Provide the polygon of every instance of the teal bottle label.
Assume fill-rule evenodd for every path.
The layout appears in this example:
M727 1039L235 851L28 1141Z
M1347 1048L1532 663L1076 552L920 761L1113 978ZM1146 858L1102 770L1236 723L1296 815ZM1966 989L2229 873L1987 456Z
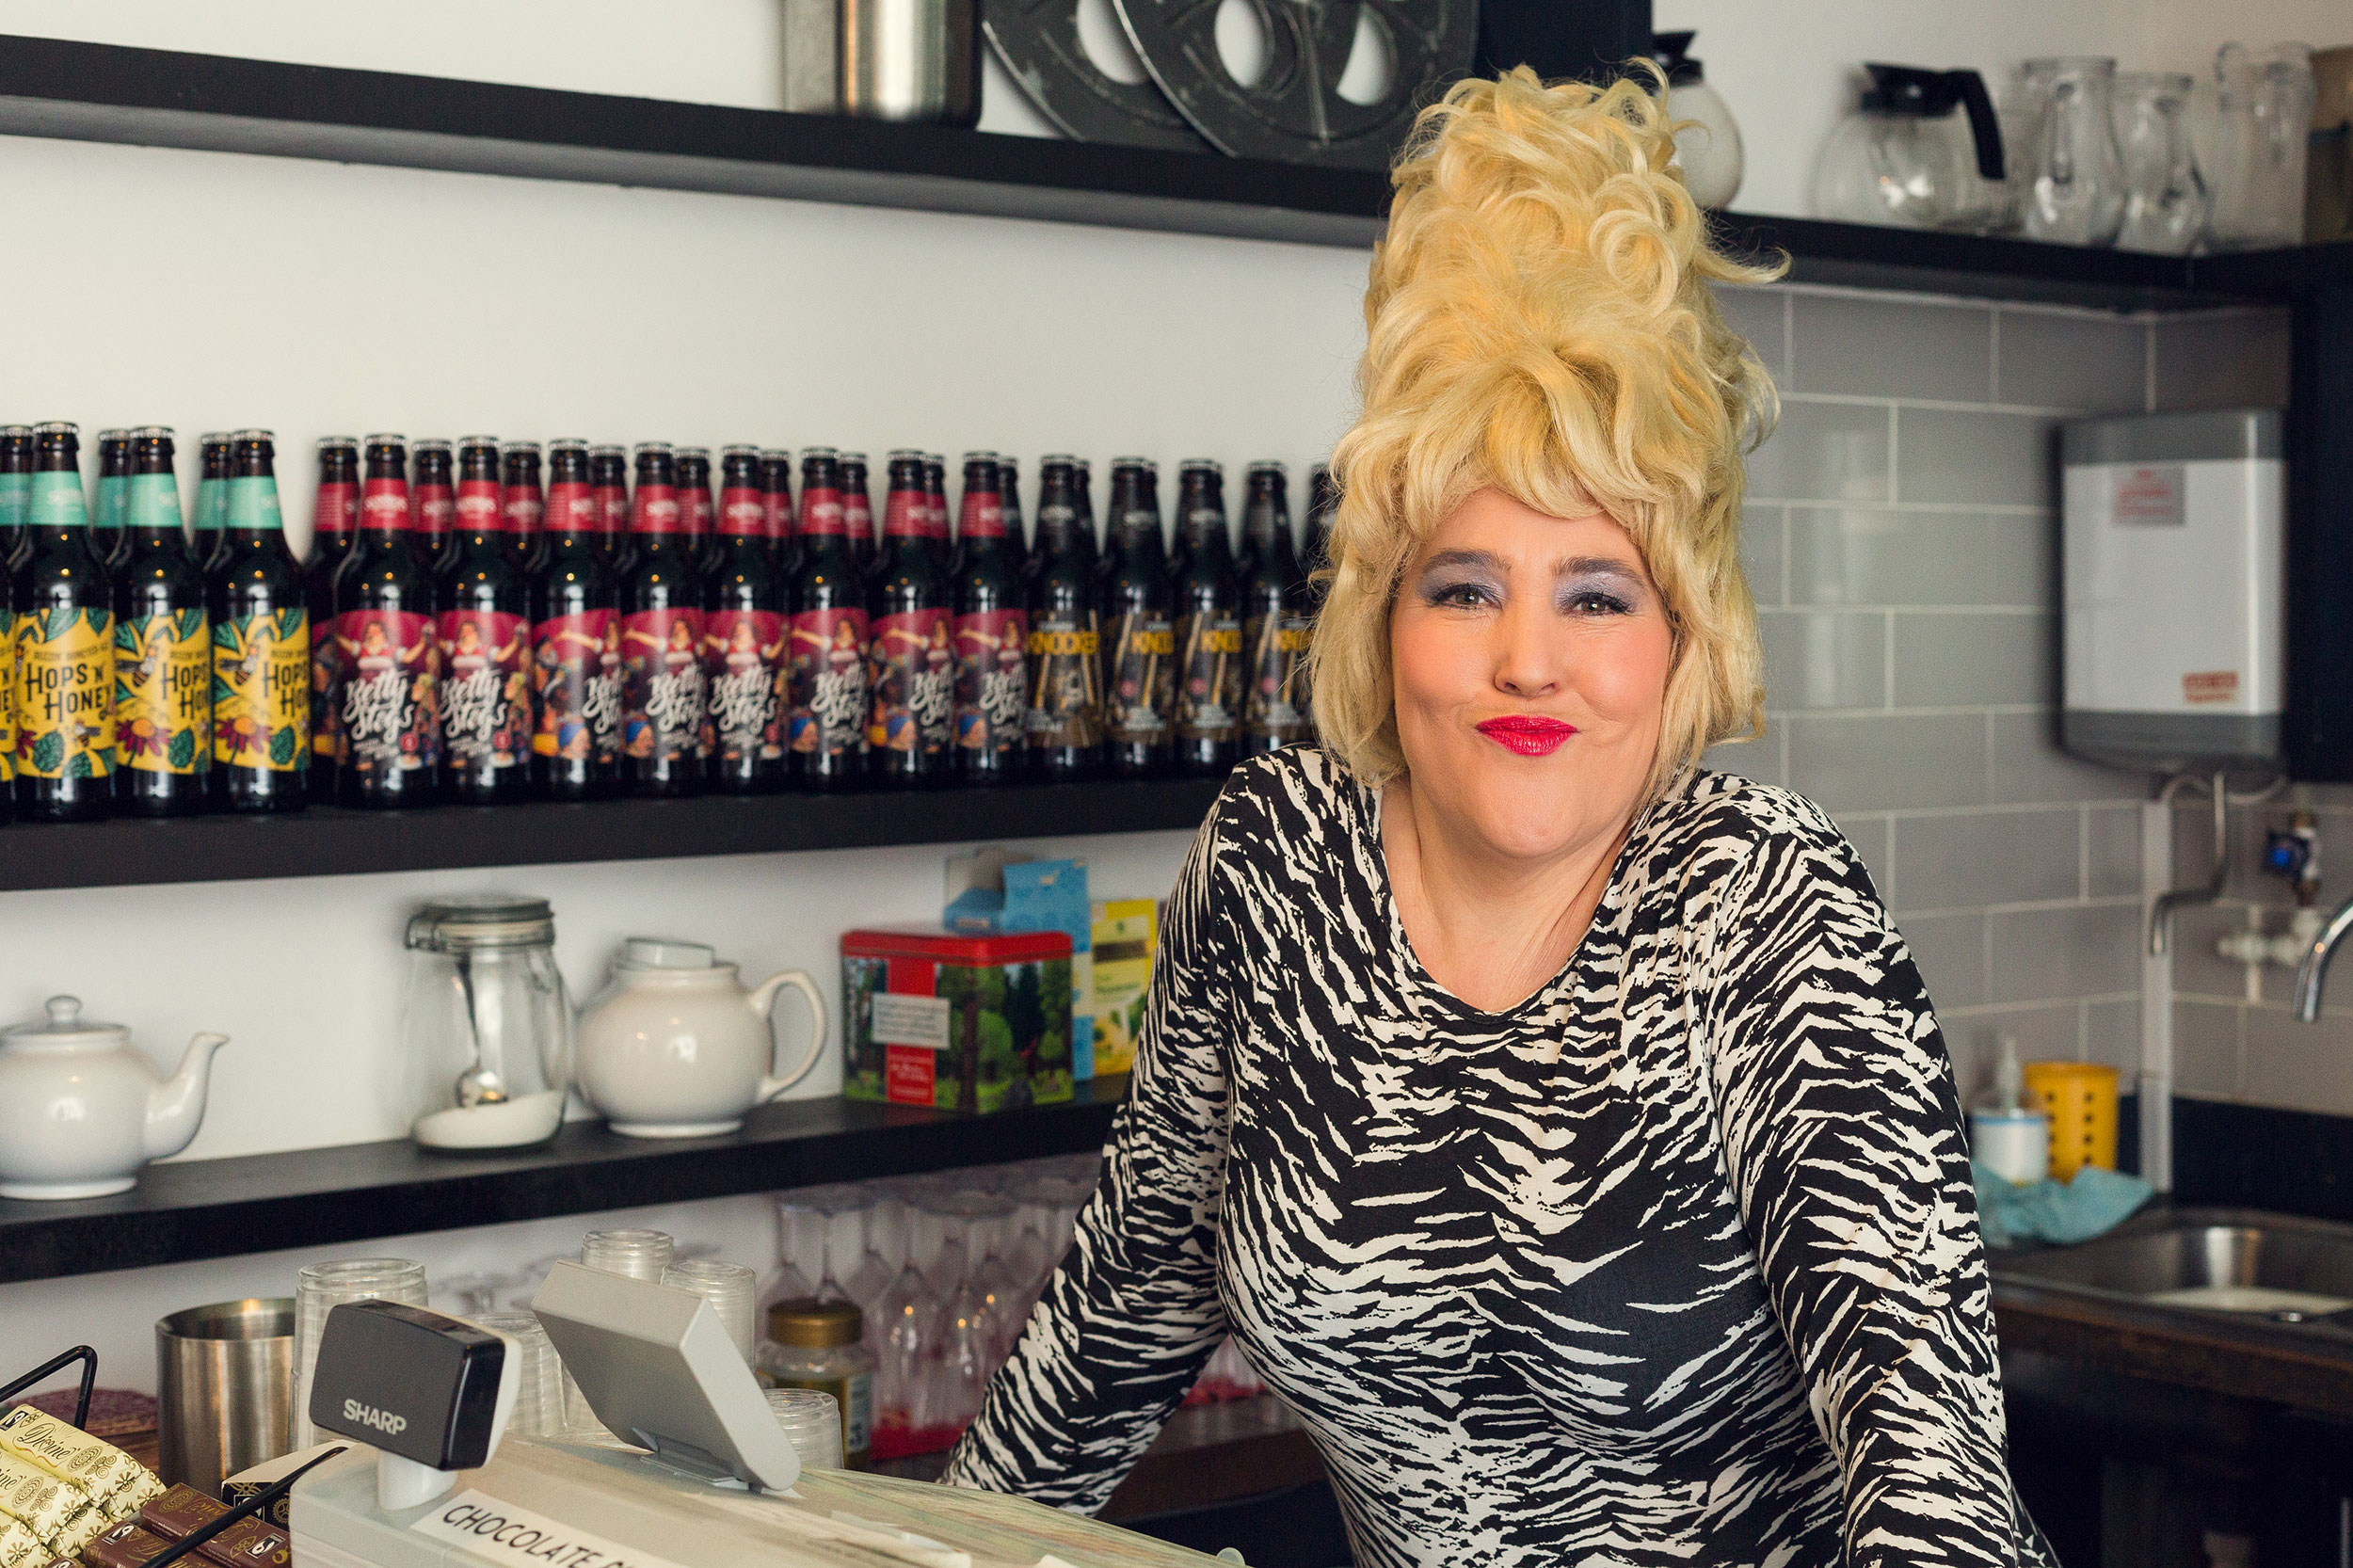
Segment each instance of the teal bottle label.
M217 532L225 527L226 480L207 479L200 482L194 509L193 529L198 535Z
M0 473L0 528L21 527L26 521L32 475L26 473Z
M227 493L222 502L225 518L224 526L232 530L279 532L283 525L275 478L265 475L238 477L226 481Z
M128 475L100 477L92 522L93 527L103 530L119 531L125 526L129 508Z
M181 500L176 479L169 473L145 473L129 476L123 480L127 526L136 529L157 530L180 530L183 525Z
M49 471L29 476L33 482L27 516L27 522L35 528L43 530L88 526L87 503L79 474Z

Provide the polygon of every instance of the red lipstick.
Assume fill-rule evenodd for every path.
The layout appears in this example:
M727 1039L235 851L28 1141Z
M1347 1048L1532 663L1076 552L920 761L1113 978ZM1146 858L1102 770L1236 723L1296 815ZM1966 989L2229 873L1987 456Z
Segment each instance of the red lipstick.
M1523 756L1541 757L1549 755L1577 732L1576 727L1560 720L1538 715L1510 714L1479 723L1475 728L1488 738Z

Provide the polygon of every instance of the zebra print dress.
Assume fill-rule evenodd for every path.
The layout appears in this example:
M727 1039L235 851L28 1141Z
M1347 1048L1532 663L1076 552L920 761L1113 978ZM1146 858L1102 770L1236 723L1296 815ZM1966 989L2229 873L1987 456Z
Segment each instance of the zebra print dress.
M2044 1564L2051 1560L2009 1483L1989 1288L1955 1084L1921 981L1852 849L1817 807L1791 793L1722 774L1693 773L1641 814L1580 947L1551 984L1505 1014L1477 1011L1426 974L1402 934L1381 853L1377 799L1315 748L1294 748L1240 769L1195 841L1169 906L1132 1087L1074 1243L951 1463L947 1480L1092 1512L1105 1501L1227 1331L1309 1428L1346 1514L1358 1565Z

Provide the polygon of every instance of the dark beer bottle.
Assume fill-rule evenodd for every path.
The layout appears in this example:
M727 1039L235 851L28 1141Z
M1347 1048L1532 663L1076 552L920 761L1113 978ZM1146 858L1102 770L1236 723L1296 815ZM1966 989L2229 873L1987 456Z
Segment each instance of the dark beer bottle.
M617 568L627 547L629 525L628 460L626 450L618 444L603 443L589 448L590 482L598 509L600 538L610 563Z
M1102 733L1095 537L1078 504L1077 461L1064 455L1042 458L1033 570L1030 585L1029 680L1025 723L1033 773L1047 780L1063 781L1091 776L1100 765Z
M792 453L782 449L764 449L759 454L760 491L764 514L764 535L771 560L789 582L796 565L793 534L793 507L791 483Z
M333 579L348 558L360 526L360 490L359 442L348 436L329 436L317 441L318 478L311 551L304 564L307 611L312 631L310 763L306 787L312 801L331 805L343 674L334 628Z
M1328 591L1333 563L1330 552L1330 533L1339 495L1327 465L1317 465L1311 470L1309 502L1301 551L1301 568L1305 583L1305 613L1310 630ZM1294 668L1295 703L1306 728L1306 738L1311 741L1317 737L1311 699L1311 665L1304 658Z
M1028 690L1027 608L1017 538L1006 528L1001 491L1003 466L994 453L967 454L958 521L958 559L952 581L954 620L952 638L956 657L955 747L959 772L966 784L985 785L1016 779L1026 772L1025 719Z
M528 671L531 637L530 576L525 564L525 539L513 530L525 518L501 473L515 474L514 448L504 454L488 438L469 438L460 444L454 529L446 565L437 575L437 635L441 672L440 702L443 793L452 802L474 805L504 804L526 798L529 792L531 712ZM530 453L532 488L536 490L536 448Z
M788 735L794 774L803 788L823 792L858 787L867 771L868 626L864 585L845 520L840 461L832 448L810 448L803 454L801 499L791 600L792 626L789 658Z
M884 534L870 587L869 701L868 741L872 776L892 787L942 782L951 774L954 686L948 577L932 529L924 455L901 449L889 455Z
M212 635L213 760L209 774L209 797L216 807L238 812L297 812L307 806L312 632L305 582L285 537L274 468L274 440L268 431L248 430L221 438L226 447L216 505L221 546L207 583Z
M225 547L224 530L231 437L227 433L216 432L200 437L200 476L191 521L193 552L200 567L210 577L221 562Z
M1244 527L1252 545L1249 568L1242 582L1243 643L1248 675L1242 719L1241 754L1261 755L1306 739L1306 721L1298 700L1305 691L1298 668L1307 648L1310 627L1306 613L1306 585L1294 551L1286 494L1287 475L1280 462L1261 461L1250 465Z
M129 474L124 476L128 550L116 578L116 810L140 816L183 816L202 808L212 745L212 645L205 582L188 549L173 462L173 435L165 427L145 427L127 435Z
M388 808L430 805L438 792L440 762L439 603L430 539L411 504L405 446L397 435L371 435L365 442L361 530L335 584L335 635L344 676L339 719L335 801L345 808ZM454 521L456 503L453 485L449 509Z
M541 481L541 451L537 442L523 441L506 444L502 453L502 504L504 521L510 549L528 569L536 571L543 545L546 499Z
M714 524L714 509L712 493L712 466L709 449L697 445L677 448L674 455L678 494L689 546L697 567L707 574L716 568L718 553Z
M1101 600L1106 768L1114 776L1148 776L1166 772L1172 760L1176 649L1172 600L1154 465L1147 459L1118 458L1113 465L1105 577Z
M998 492L1006 536L1015 557L1026 568L1028 558L1027 532L1018 496L1018 460L997 454Z
M867 455L862 453L843 453L839 461L844 522L856 563L863 573L872 570L876 549L875 521L872 504Z
M758 448L732 444L722 450L720 495L715 522L717 565L708 577L705 597L707 688L713 741L707 779L714 792L757 793L781 789L789 773L785 745L786 653L790 586L770 554Z
M101 431L98 438L98 478L91 516L93 541L110 573L114 573L127 556L129 545L127 530L129 463L131 433L123 428Z
M1241 604L1231 555L1220 466L1209 459L1189 459L1180 470L1179 514L1184 548L1175 580L1176 641L1178 659L1175 721L1176 757L1179 772L1215 776L1230 770L1237 757L1244 692Z
M936 557L945 569L952 569L958 558L959 548L952 538L950 507L945 487L945 456L940 454L924 454L924 477L927 528L936 547Z
M439 438L420 440L414 446L415 481L411 500L411 515L422 536L418 553L437 572L449 563L456 528L456 500L451 441ZM468 440L490 440L495 449L495 439L473 437Z
M88 524L76 427L68 422L35 426L33 469L27 515L28 549L13 575L15 634L15 806L19 819L44 822L88 821L108 814L114 760L115 642L111 584Z
M545 552L535 581L532 674L536 719L533 742L535 774L541 793L558 801L601 798L618 790L621 715L621 660L616 585L590 448L575 439L550 442Z
M32 475L33 434L30 425L0 425L0 578L9 571L27 546L26 520Z
M630 558L619 583L623 666L623 777L625 789L639 795L679 796L698 793L711 747L704 659L704 578L697 567L679 494L674 456L666 443L648 442L637 447Z

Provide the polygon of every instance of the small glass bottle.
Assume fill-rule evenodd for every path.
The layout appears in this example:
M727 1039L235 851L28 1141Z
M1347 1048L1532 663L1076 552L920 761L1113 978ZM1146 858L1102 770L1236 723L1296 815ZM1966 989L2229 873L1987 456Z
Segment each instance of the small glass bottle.
M856 1304L845 1300L804 1298L776 1303L768 1310L766 1341L759 1348L756 1366L765 1381L777 1388L808 1388L830 1394L841 1411L843 1467L859 1471L870 1467L876 1355L862 1344L863 1314Z

